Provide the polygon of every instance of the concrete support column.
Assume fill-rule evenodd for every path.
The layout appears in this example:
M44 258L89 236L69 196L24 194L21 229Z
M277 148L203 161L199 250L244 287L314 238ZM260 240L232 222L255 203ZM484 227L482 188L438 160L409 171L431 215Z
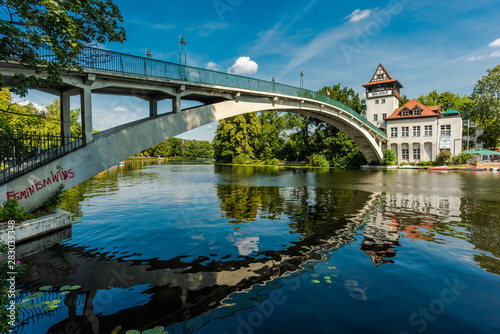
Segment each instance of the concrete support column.
M91 91L91 87L86 87L80 90L81 110L81 120L83 136L83 144L86 145L93 141L92 128L92 114Z
M156 99L152 99L149 103L149 117L152 118L156 118L158 114L158 100Z
M65 145L70 143L71 139L70 138L71 133L70 130L70 96L69 92L63 92L60 97L60 108L61 130L61 145Z
M181 99L180 95L178 95L172 98L172 110L175 114L176 113L181 111Z

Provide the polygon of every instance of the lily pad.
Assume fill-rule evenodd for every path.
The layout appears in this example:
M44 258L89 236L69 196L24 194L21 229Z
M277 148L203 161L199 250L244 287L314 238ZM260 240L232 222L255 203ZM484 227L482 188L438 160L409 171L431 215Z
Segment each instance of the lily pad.
M52 286L43 286L39 288L39 290L44 291L46 291L52 288Z
M26 297L26 299L22 301L26 301L30 300L40 297L44 295L44 292L36 292Z
M318 277L321 275L317 274L312 274L309 276L314 277Z
M68 285L66 285L62 287L58 290L63 291L68 290L72 287Z
M330 280L332 278L329 276L324 276L325 281L326 280Z
M307 246L300 246L303 248L309 250L311 250L311 248Z
M328 267L328 269L336 269L336 267L332 266L333 267Z
M60 303L61 301L62 300L54 299L56 300L52 300L48 302L46 302L48 306L52 305L56 305Z
M17 294L23 290L21 289L17 289L13 292L16 294Z
M325 280L325 282L330 284L333 282L330 280Z
M128 331L124 334L141 334L141 332L137 330L126 330Z
M59 293L62 295L66 295L70 293L70 291L63 291Z
M149 329L145 331L142 332L142 334L163 334L164 332L164 327L158 326L152 329Z
M299 253L303 253L303 250L300 250Z
M18 302L20 303L16 303L15 306L19 308L28 307L26 306L32 305L31 302Z
M121 326L117 326L111 333L112 334L118 334L120 332L121 328Z
M43 308L45 309L43 310L47 311L51 311L56 309L57 308L59 307L56 305L49 305Z
M81 288L81 286L79 285L73 285L75 286L71 286L69 290L76 290Z
M313 283L320 283L320 281L318 280L317 280L314 279L310 281Z
M43 301L38 303L32 306L35 308L42 307L43 307L43 306L48 304L48 303L47 301Z
M285 254L280 254L280 257L287 257L287 255Z

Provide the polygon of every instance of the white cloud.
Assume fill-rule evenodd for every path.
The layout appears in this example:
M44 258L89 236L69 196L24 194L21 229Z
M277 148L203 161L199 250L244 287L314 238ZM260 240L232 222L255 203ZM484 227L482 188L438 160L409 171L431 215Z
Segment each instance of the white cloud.
M211 61L210 61L206 64L205 68L209 70L218 71L219 69L217 64Z
M176 28L176 27L177 26L173 25L157 24L155 25L153 25L152 28L159 30L170 30Z
M500 57L500 51L495 51L487 55L473 56L467 58L467 61L476 61L485 59L490 58L496 58Z
M136 112L138 112L138 113L143 111L143 108L136 108Z
M27 106L31 105L33 107L37 110L39 111L46 112L47 110L47 108L36 103L29 101L23 101L15 103L20 106Z
M497 39L490 43L489 44L490 47L500 47L500 38Z
M369 9L363 10L357 9L345 18L344 19L344 20L349 19L349 22L356 23L354 22L358 22L366 18L369 18L371 13L371 10Z
M238 58L232 66L227 70L228 72L229 73L241 75L251 75L256 73L258 69L258 64L254 61L253 61L248 57L243 56Z
M129 110L121 106L118 106L116 107L112 110L120 112L125 112Z

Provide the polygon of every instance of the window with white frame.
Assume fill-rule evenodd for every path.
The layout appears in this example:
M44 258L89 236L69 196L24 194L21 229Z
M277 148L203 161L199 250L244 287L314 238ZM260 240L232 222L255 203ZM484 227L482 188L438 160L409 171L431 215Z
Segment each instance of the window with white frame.
M401 114L402 117L408 117L409 115L409 111L405 109L405 110L402 111Z
M382 99L381 102L383 104L385 104L386 100L384 99Z
M401 136L402 137L408 137L409 135L409 127L402 127Z
M408 160L409 158L409 149L402 149L402 159L404 160Z
M428 125L424 126L424 135L427 136L432 136L432 125Z
M420 161L420 148L416 148L418 149L413 149L413 159L416 160Z
M421 110L417 108L413 110L413 115L416 116L420 116L421 114Z
M386 120L385 119L387 118L387 114L385 113L382 114L382 119Z
M420 126L413 126L413 136L415 137L419 137L420 135Z
M398 135L398 128L396 127L391 127L391 137L397 137Z
M450 136L451 134L451 125L441 125L441 136Z
M379 104L379 100L375 100L375 104Z
M373 116L373 120L376 121L378 121L378 114L374 114Z

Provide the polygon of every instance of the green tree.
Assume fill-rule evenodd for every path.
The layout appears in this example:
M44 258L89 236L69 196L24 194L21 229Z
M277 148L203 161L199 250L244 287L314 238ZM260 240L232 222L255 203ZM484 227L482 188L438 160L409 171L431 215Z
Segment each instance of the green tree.
M357 93L351 88L345 87L341 87L340 83L337 84L330 87L326 86L319 90L318 92L322 94L326 95L329 90L331 98L343 103L348 106L361 115L366 115L366 100L361 98L358 93Z
M410 101L410 100L407 96L403 94L404 95L400 95L399 103L399 107L401 107Z
M123 42L126 38L124 29L118 25L123 19L118 6L111 0L92 0L80 1L46 0L42 1L28 0L5 0L0 2L0 61L7 62L13 60L18 61L30 69L34 70L36 74L47 73L44 79L35 75L26 75L21 72L15 74L16 86L9 88L15 93L25 97L27 93L27 88L32 85L43 87L52 82L61 82L60 73L65 70L82 68L78 59L86 45L94 43ZM43 50L52 53L53 57L40 57L39 52ZM0 88L6 87L6 82L0 73ZM87 61L96 61L96 59L88 58Z
M385 165L395 165L399 162L398 161L395 151L394 153L394 150L387 148L384 152L383 161Z
M249 157L253 157L255 152L255 146L261 133L261 123L256 113L248 113L250 114L239 115L226 119L220 121L216 131L216 135L214 139L214 158L219 162L232 162L233 158L241 154L245 155Z
M443 112L450 109L454 109L459 111L463 111L466 107L466 105L472 102L470 98L465 95L457 94L447 91L443 93L439 93L435 90L427 95L421 95L417 100L426 106L439 105Z
M483 128L484 132L480 138L486 147L493 148L500 146L500 64L491 69L487 70L488 74L482 77L475 86L471 98L473 103L469 104L467 110L467 116L478 123L479 126Z

